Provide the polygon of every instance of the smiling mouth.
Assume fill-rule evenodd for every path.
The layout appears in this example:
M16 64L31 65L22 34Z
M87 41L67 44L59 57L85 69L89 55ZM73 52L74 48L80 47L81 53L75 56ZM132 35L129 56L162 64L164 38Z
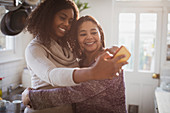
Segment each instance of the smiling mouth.
M65 32L66 30L67 29L59 28L62 32Z
M92 45L96 42L95 41L93 42L86 42L85 45Z

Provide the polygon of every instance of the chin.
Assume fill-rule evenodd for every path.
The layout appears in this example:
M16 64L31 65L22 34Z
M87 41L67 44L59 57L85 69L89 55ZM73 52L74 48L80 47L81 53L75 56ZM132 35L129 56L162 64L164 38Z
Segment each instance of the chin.
M85 50L90 53L95 52L98 50L96 49L93 49L89 50Z
M65 35L65 33L56 33L56 36L60 38L64 37Z

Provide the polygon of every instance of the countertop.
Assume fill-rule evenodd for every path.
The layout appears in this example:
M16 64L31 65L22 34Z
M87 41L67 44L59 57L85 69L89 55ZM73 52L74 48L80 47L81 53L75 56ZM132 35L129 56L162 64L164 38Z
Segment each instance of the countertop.
M155 91L155 96L158 108L159 113L170 113L170 92L162 90L159 86Z
M12 102L14 100L21 100L21 94L24 90L26 88L20 87L14 90L11 90L13 91L9 94L6 93L8 92L3 92L3 94L2 98L5 100ZM12 103L6 105L6 110L4 111L0 111L0 113L17 113L15 112L15 108L16 106ZM25 106L24 107L23 103L21 103L20 108L20 113L23 113L24 112Z

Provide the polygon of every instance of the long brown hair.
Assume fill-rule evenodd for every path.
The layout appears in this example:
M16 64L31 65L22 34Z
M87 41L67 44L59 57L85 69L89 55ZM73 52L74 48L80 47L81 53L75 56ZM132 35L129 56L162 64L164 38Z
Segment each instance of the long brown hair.
M101 42L102 48L105 47L104 36L103 30L102 29L100 25L97 21L96 19L91 16L90 16L86 15L88 16L83 16L75 23L74 24L72 27L70 33L71 31L70 39L69 37L70 41L69 41L73 51L78 58L80 59L84 59L85 57L85 56L81 50L80 46L78 42L78 30L80 26L83 22L90 21L97 25L98 28L100 33L101 38Z
M38 6L35 9L30 15L27 21L27 29L35 38L35 36L39 39L41 43L47 47L49 47L51 42L50 36L51 38L53 35L53 30L52 26L55 14L61 10L66 9L73 9L74 13L74 17L73 24L78 18L79 14L77 6L72 0L46 0L43 2ZM66 45L67 40L64 36L61 40L64 43L66 43L62 46Z

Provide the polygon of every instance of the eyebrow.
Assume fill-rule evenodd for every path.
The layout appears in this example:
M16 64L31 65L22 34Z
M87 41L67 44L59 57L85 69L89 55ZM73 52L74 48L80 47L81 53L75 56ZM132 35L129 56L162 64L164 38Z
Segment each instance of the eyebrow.
M82 32L86 32L86 30L81 30L80 33Z
M95 31L93 30L97 31L94 27L93 29L90 30L93 31Z
M61 16L62 15L66 17L68 17L65 13L61 12ZM75 18L71 18L69 19L73 19Z
M96 31L96 29L94 28L89 31ZM86 32L86 30L81 30L80 33L82 32Z

